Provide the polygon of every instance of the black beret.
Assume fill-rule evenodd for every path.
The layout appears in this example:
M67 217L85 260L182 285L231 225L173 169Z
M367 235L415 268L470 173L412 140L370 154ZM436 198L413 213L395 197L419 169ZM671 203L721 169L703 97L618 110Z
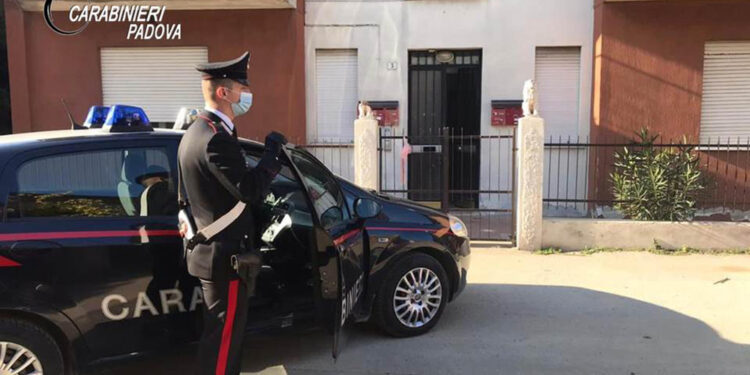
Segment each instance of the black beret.
M158 165L149 165L146 169L142 174L136 177L136 182L141 183L144 179L152 177L159 177L168 178L169 174L165 168Z
M246 51L243 55L235 59L227 61L202 64L198 64L195 68L202 73L202 77L204 80L213 79L232 79L244 85L249 85L247 74L250 53Z

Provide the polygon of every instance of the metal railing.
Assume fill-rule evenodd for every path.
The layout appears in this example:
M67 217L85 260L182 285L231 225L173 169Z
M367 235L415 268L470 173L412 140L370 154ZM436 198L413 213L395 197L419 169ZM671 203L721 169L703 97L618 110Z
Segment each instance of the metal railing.
M512 128L505 129L505 134L487 135L468 135L443 128L439 134L419 135L409 135L401 131L393 132L389 129L381 129L379 149L380 192L406 199L450 213L462 219L468 227L472 239L497 240L511 240L514 235L514 218L515 152L515 134Z
M615 154L626 148L637 149L646 145L619 138L605 139L593 142L587 137L573 137L551 136L545 141L544 198L545 217L623 217L613 207L618 202L614 199L611 174L614 170ZM733 137L709 138L701 142L687 142L659 137L651 146L658 150L689 147L698 159L700 170L707 184L697 199L695 220L750 220L750 138Z

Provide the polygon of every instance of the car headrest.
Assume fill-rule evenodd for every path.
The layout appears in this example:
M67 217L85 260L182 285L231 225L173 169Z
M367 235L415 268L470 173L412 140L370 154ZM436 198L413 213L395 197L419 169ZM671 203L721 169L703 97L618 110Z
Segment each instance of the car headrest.
M144 174L146 167L146 161L144 155L141 153L129 151L123 162L121 173L121 178L128 182L136 182L136 178Z

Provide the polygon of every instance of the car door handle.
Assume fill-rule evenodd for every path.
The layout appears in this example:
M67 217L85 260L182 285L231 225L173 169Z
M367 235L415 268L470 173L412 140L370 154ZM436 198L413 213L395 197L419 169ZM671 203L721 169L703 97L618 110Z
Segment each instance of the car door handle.
M21 241L15 242L10 246L9 251L11 255L19 256L23 256L25 252L29 250L50 251L54 249L59 249L63 247L58 243L53 241L41 240L29 240L27 241Z
M63 247L58 243L53 241L43 240L27 240L23 241L14 242L10 247L11 251L18 249L35 249L58 248Z

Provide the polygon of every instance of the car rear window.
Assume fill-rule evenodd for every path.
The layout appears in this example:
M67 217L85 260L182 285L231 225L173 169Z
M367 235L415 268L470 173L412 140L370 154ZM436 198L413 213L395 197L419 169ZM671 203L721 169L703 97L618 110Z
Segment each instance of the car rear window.
M146 216L171 213L177 209L173 177L166 149L161 147L148 148L131 148L84 151L40 157L26 161L16 170L16 181L8 200L8 218L55 217L99 217ZM141 202L149 202L144 205L147 209L142 209ZM160 204L154 203L155 199L161 200Z

